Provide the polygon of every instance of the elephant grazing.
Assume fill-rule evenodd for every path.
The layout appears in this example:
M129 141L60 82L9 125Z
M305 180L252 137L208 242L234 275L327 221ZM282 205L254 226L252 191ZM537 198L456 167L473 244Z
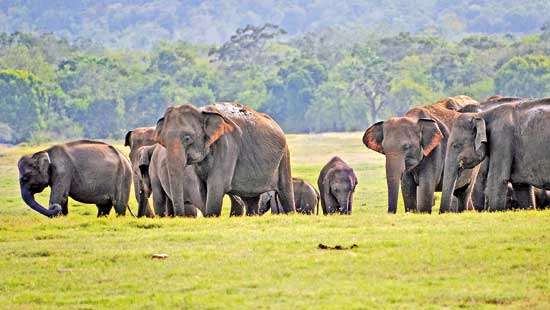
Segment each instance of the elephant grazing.
M98 209L98 216L108 215L113 205L118 215L124 215L127 208L132 175L132 170L128 159L112 146L102 142L82 140L53 146L43 151L21 157L18 163L21 195L26 204L34 210L48 217L68 214L68 196L82 203L96 204ZM50 209L46 209L34 200L34 194L42 192L48 186L52 187L49 202Z
M451 192L456 188L457 179L462 175L464 170L476 166L486 159L488 168L485 191L486 201L486 208L491 211L504 210L506 206L508 182L512 183L516 192L516 185L520 190L516 195L521 194L517 201L530 201L534 207L532 186L547 190L550 189L550 158L547 153L550 146L550 98L518 101L503 104L487 111L476 113L464 113L456 120L454 129L451 133L447 147L446 162L443 185L443 191L440 212L445 212L449 209Z
M184 207L183 177L186 165L194 165L200 179L206 187L206 199L205 216L220 216L223 196L227 193L241 197L247 205L256 206L256 214L259 197L262 193L275 190L278 194L284 213L295 212L288 146L283 132L276 122L268 116L237 103L217 103L199 109L189 104L168 108L156 127L156 138L167 150L168 179L173 200L175 215L192 215L192 209Z
M142 178L140 177L139 160L138 161L139 153L138 149L143 146L148 146L156 144L155 137L155 127L139 127L141 128L136 128L127 132L125 136L125 146L130 147L129 157L132 165L133 173L133 179L135 196L138 203L138 217L146 216L149 217L153 217L153 213L149 205L148 198L151 195L142 191L144 186L141 183Z
M351 214L352 210L353 193L358 182L355 174L352 168L347 165L341 158L335 156L322 168L318 180L318 185L320 192L321 204L324 215L340 212L342 214Z
M369 148L386 156L386 176L388 191L388 213L396 213L400 184L402 190L406 211L431 212L434 199L434 191L440 190L445 158L445 152L448 136L455 120L461 113L456 111L467 105L478 105L478 102L466 96L459 96L447 98L429 106L413 108L406 113L404 117L395 117L376 123L367 129L363 137L363 143ZM454 193L460 206L456 207L460 211L470 207L471 201L470 197L476 172L475 170L467 170L459 179Z

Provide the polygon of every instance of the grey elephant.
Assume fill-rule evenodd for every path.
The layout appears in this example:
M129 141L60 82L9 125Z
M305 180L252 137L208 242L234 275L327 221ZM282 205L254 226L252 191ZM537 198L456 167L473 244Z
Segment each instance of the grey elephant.
M341 214L352 214L352 209L353 193L358 182L355 174L352 168L340 158L335 156L321 169L318 180L318 184L322 209L324 215L331 214L339 212Z
M108 215L113 207L118 215L124 215L128 206L128 201L132 175L132 170L129 161L114 147L102 142L83 140L79 140L53 146L45 150L29 155L21 157L18 164L20 187L22 198L26 204L34 210L46 216L51 217L68 214L68 196L82 203L96 204L98 209L98 217ZM47 186L51 187L49 203L50 209L43 208L34 198L34 194L42 192Z
M479 164L486 158L488 168L485 188L486 208L491 211L506 209L507 186L508 182L514 184L514 191L519 184L520 201L530 201L533 206L531 185L546 190L550 189L550 158L547 153L550 146L550 98L517 101L503 104L484 112L461 114L456 121L448 141L440 212L445 212L449 209L451 192L456 188L456 181L465 170Z
M141 184L141 179L138 161L139 154L138 149L143 146L147 146L156 144L155 137L155 127L139 127L141 128L136 128L127 132L125 136L125 146L130 147L129 157L132 165L134 189L136 201L138 202L138 217L146 216L149 217L153 217L154 215L150 208L148 199L150 194L143 192L143 184Z
M315 208L318 214L319 209L320 195L316 188L305 180L298 178L292 178L292 182L294 191L295 206L297 213L310 214L315 214ZM264 214L270 209L272 214L278 214L282 212L281 207L274 191L265 193L260 196L259 207L259 213Z
M485 190L488 168L487 160L483 160L477 168L478 172L476 177L474 186L472 190L472 198L473 208L477 211L483 211L485 207ZM506 103L514 102L522 100L524 98L512 97L505 97L496 95L498 96L491 96L481 103L469 104L459 109L459 112L464 113L477 113L487 111ZM511 205L512 200L514 201L514 208L527 208L530 202L526 201L518 201L517 198L512 199L512 195L514 190L511 184L509 184L509 188L510 196L508 200L511 208ZM530 191L530 188L517 184L515 187L515 193L520 192ZM525 196L527 193L520 193L520 196Z
M458 96L444 99L432 105L423 107L416 107L408 111L404 117L393 117L385 121L378 122L367 129L363 137L363 142L368 148L385 155L386 159L386 177L388 192L388 213L396 213L400 184L406 212L431 212L433 204L435 192L441 190L441 184L445 159L445 151L449 132L457 116L461 114L457 110L468 105L478 105L478 102L466 96ZM458 205L455 209L459 211L472 207L470 198L474 183L477 170L471 169L462 174L453 193L457 198Z
M168 108L156 127L156 138L167 150L168 179L173 197L174 211L176 215L189 215L190 210L184 206L185 196L183 189L185 165L194 165L200 179L206 188L206 199L205 216L220 216L223 196L227 193L241 197L246 205L253 209L253 213L257 213L258 200L262 193L275 190L278 194L284 213L295 212L294 195L292 187L289 152L284 133L275 121L268 116L237 103L217 103L200 109L188 104Z
M172 195L168 179L167 152L165 148L159 144L148 146L144 146L139 149L138 163L140 172L140 180L139 182L142 186L141 191L147 195L152 195L155 214L162 217L167 216L174 216L174 212ZM193 166L186 166L184 170L183 181L183 190L186 198L185 203L186 207L191 209L191 212L195 210L191 215L196 217L196 209L204 213L204 207L205 191L195 171Z

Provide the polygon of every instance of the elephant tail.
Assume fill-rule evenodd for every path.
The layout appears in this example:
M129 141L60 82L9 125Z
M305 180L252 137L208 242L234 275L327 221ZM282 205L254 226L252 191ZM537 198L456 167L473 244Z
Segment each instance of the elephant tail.
M127 208L130 214L135 218L136 217L135 214L134 214L128 204L127 207Z
M317 199L316 210L316 215L319 215L319 209L320 199L320 195L318 191L316 191L318 190L314 188Z

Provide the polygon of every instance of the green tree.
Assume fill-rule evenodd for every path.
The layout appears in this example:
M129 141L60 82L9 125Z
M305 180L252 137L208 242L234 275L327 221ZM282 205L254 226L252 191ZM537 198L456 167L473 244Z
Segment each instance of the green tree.
M3 123L4 131L10 133L9 137L12 143L18 143L30 139L36 130L43 128L44 124L43 114L46 109L47 97L43 84L40 80L30 73L22 70L0 70L0 95L0 123ZM10 129L5 129L7 125Z
M518 56L514 57L500 68L495 79L495 89L497 93L509 96L528 97L539 97L550 96L550 57L542 55L531 55L526 57Z

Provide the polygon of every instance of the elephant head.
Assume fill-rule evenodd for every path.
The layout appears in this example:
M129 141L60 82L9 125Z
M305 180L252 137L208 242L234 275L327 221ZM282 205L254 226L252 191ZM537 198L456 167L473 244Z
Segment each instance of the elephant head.
M457 179L460 177L460 173L465 169L469 169L473 168L482 162L486 155L487 147L486 125L484 119L471 113L466 113L461 115L456 119L451 133L448 140L445 161L445 166L444 170L442 196L440 208L440 212L445 212L450 209L452 194L454 191Z
M20 189L22 198L26 204L34 210L48 217L54 217L60 215L62 211L61 206L55 205L50 209L46 209L37 202L34 197L34 194L42 192L46 187L50 185L50 178L51 160L49 155L45 150L31 155L21 157L18 163L18 167L20 178Z
M176 215L182 215L191 214L192 210L184 212L184 207L183 178L185 166L202 162L209 154L213 146L213 144L225 135L235 131L241 132L239 127L232 121L224 116L216 109L212 107L205 108L200 110L191 105L187 104L175 107L169 107L162 118L158 120L155 132L156 141L167 149L168 178L170 185L170 190L173 196L174 209Z
M403 173L411 170L418 166L424 157L428 156L439 144L443 137L443 134L439 126L433 119L425 118L415 119L407 117L397 117L384 121L378 122L368 128L363 137L363 143L369 148L385 155L386 157L386 175L388 191L388 212L395 213L397 208L397 204L400 184Z
M335 172L334 177L332 181L329 185L330 186L329 190L332 195L337 201L340 208L339 212L342 214L351 214L352 210L353 193L357 184L357 181L354 174L349 171L345 170L342 170Z

